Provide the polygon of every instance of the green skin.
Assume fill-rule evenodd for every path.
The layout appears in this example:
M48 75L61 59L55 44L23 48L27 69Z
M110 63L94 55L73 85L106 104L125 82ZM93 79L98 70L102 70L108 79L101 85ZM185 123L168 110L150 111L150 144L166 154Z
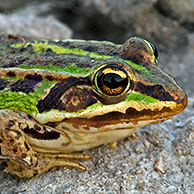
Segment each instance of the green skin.
M148 67L134 63L130 60L124 59L118 56L119 55L112 56L105 54L112 50L118 50L120 46L109 42L74 40L67 40L62 42L69 42L73 45L79 46L79 48L66 48L63 46L56 45L56 42L51 42L43 41L45 42L36 41L32 43L28 42L24 44L19 40L9 40L2 37L5 44L1 44L0 49L3 54L0 59L1 67L9 67L9 64L20 69L36 69L48 71L51 71L55 74L64 74L69 73L74 76L78 75L84 76L91 73L99 66L103 63L108 60L119 62L123 62L130 66L130 67L136 74L136 79L152 85L159 83L172 93L181 93L174 84L167 80L170 78L165 74L155 65ZM45 79L41 82L41 86L35 87L34 92L29 94L13 92L9 89L0 92L0 109L10 109L24 111L31 115L38 112L36 105L40 99L44 96L44 92L49 90L57 81ZM145 104L160 102L159 100L141 93L135 93L131 92L124 101L130 101L141 102ZM92 52L82 49L82 45L87 45L91 47L96 47L103 52L107 52L102 54L98 52ZM3 74L0 79L9 80L13 80L24 79L21 77L10 77ZM54 65L53 61L61 58L68 59L67 63ZM92 58L94 62L86 67L77 65L84 59L88 64ZM89 108L99 106L103 106L103 103L98 101L95 105L91 105L91 107L86 107ZM52 50L52 55L45 54L48 49ZM34 63L34 57L38 62ZM162 79L165 75L166 79ZM16 54L9 54L14 52ZM22 62L24 58L26 60ZM69 55L74 54L75 56Z
M83 166L70 159L89 159L89 155L71 152L81 151L107 143L113 148L118 140L133 134L134 128L163 121L184 110L187 105L187 96L174 79L162 71L157 65L157 55L156 48L149 42L139 38L131 38L122 45L118 45L108 42L75 40L55 41L34 41L27 38L0 35L0 152L0 162L6 162L5 171L22 178L30 178L55 166L70 166L85 170Z

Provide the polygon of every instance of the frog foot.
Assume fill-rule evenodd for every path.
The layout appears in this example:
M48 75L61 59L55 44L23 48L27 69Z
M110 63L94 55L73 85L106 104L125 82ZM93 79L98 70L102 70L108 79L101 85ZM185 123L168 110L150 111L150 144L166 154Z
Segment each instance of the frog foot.
M80 169L81 171L85 171L86 169L85 167L77 162L72 161L69 159L82 159L87 160L90 158L89 155L80 153L68 153L66 154L60 154L56 155L48 154L40 154L38 155L36 164L32 165L29 164L25 159L15 158L13 157L0 155L0 163L2 163L4 168L5 168L5 172L8 172L21 178L30 178L34 176L39 175L48 170L52 168L57 166L61 166L74 167Z
M20 118L21 116L15 112L12 111L12 119L10 120L7 113L11 113L11 111L5 112L7 111L0 111L0 120L3 122L0 122L0 163L2 163L5 171L17 176L21 178L30 178L36 175L42 174L44 172L54 167L59 166L64 166L75 167L85 172L86 168L77 162L71 161L75 159L80 159L87 160L90 158L89 155L81 153L56 153L36 152L32 147L21 128L24 126L24 122L26 121L26 117L24 116Z

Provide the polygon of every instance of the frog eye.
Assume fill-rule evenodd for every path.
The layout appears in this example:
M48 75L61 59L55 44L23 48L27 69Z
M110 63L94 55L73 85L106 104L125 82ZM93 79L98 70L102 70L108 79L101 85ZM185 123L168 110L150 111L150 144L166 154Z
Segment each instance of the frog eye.
M97 89L101 94L105 94L109 96L117 96L122 94L126 89L130 87L130 83L128 74L124 68L123 67L116 64L108 64L104 66L97 71L94 77L94 84Z
M157 65L158 63L158 51L156 46L152 43L148 41L144 40L146 42L153 54L155 59L154 61L155 61Z

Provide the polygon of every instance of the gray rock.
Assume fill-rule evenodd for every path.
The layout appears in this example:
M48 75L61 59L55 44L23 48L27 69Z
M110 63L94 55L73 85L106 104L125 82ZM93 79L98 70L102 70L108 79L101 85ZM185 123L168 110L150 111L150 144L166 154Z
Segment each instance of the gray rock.
M194 29L194 1L192 0L158 0L158 5L164 14L171 17L179 22L179 23L184 24L185 24L188 29Z
M1 0L1 6L0 11L2 12L6 12L4 13L9 12L14 10L20 9L30 2L30 0L22 0L18 1L12 0L6 1L8 0Z
M85 0L82 5L83 6L89 8L95 8L101 13L105 15L111 15L112 18L114 22L121 24L128 23L131 18L135 16L134 15L142 13L145 10L150 9L157 0L148 0L144 1L134 0L130 1L126 0L117 1L107 0Z
M130 31L128 32L130 36L132 36L134 32L136 36L137 35L156 43L163 52L168 52L172 50L178 50L182 48L185 48L188 44L188 38L186 32L186 30L178 23L170 18L165 17L159 13L154 9L150 9L145 11L140 14L135 15L134 17L131 21L131 28L133 29L132 34Z
M67 25L62 23L53 16L49 14L44 17L38 16L42 13L49 11L51 8L50 4L41 4L39 5L30 5L30 6L18 11L12 14L6 15L4 14L0 14L0 32L1 34L6 33L17 35L30 36L38 38L51 39L64 39L71 38L72 34L72 31Z
M157 43L164 52L164 47L168 47L170 49L174 49L181 48L189 43L188 42L187 37L185 33L185 29L180 25L180 23L175 20L171 19L171 17L167 17L161 13L160 4L157 4L157 0L152 0L140 1L136 0L132 1L124 0L120 1L114 0L116 1L92 0L86 0L82 5L90 10L94 9L98 10L101 14L111 16L112 21L118 25L123 26L125 30L124 38L126 39L130 36L140 36L147 39ZM194 19L194 15L190 14L191 18ZM189 4L186 5L189 6Z

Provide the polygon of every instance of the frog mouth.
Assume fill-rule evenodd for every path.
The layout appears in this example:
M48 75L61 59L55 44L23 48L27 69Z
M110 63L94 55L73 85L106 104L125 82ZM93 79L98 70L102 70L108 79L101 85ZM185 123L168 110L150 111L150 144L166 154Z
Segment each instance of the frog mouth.
M126 129L130 129L147 125L164 121L170 118L180 112L184 110L186 102L184 103L178 104L176 108L172 109L168 107L164 107L160 110L156 109L154 110L146 109L148 110L137 111L136 109L132 108L127 108L126 113L116 112L118 111L111 112L101 115L96 116L89 118L73 118L63 119L62 121L54 123L47 123L48 125L53 127L57 129L63 128L63 129L75 131L80 132L96 132L105 131L112 130L110 131L117 130Z

